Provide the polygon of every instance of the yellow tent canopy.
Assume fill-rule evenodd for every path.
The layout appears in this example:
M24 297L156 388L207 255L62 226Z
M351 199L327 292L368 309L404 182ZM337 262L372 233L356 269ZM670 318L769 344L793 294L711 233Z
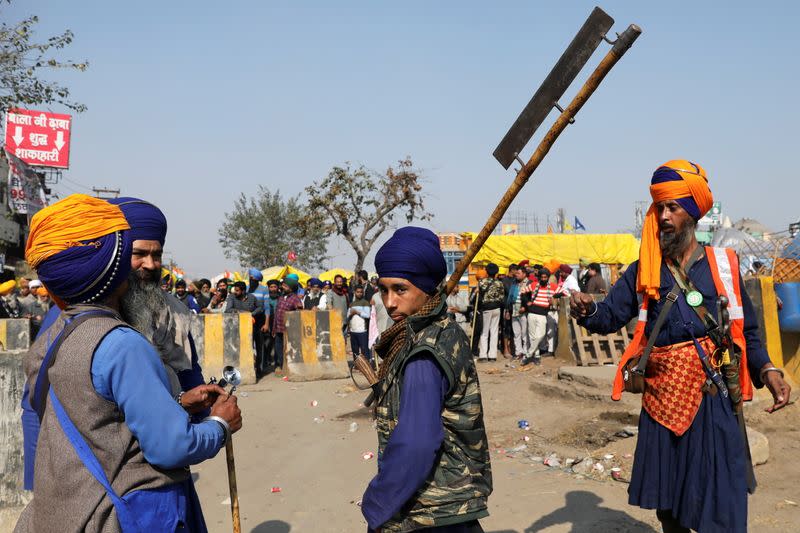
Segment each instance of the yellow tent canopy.
M322 273L317 277L322 281L329 281L333 283L335 276L339 275L343 276L346 280L351 278L355 275L353 271L340 268L335 268Z
M273 266L261 271L263 276L263 280L262 283L266 283L269 279L277 279L279 280L285 278L288 274L293 273L297 275L301 284L305 286L312 275L288 265L283 266Z
M582 258L592 262L611 264L629 264L638 259L640 242L632 234L545 234L543 235L524 235L490 236L475 258L472 264L483 265L492 262L503 268L511 264L527 259L534 263L542 264L548 261L554 260L562 264L577 265ZM476 233L463 234L468 243L474 239Z

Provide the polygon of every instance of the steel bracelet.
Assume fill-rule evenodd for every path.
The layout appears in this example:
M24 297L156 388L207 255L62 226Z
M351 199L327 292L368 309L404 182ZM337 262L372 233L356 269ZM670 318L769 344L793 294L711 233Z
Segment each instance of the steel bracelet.
M224 431L225 437L224 443L226 443L230 440L231 434L230 427L226 420L220 417L211 415L205 418L202 422L209 421L213 421L219 423L222 427Z
M770 372L778 372L781 376L782 379L784 376L784 372L780 369L776 367L772 366L773 367L768 367L760 371L760 379L763 384L765 382L764 378L767 373Z
M183 407L182 402L182 398L185 392L186 391L181 391L175 398L176 402L182 407Z
M598 308L599 307L596 302L593 302L594 306L594 311L590 314L585 316L584 318L590 318L597 314Z

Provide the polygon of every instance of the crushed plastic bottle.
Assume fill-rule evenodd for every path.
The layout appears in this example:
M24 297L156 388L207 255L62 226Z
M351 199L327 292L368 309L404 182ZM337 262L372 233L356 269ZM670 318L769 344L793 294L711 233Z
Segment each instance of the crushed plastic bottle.
M359 427L358 423L356 422L352 422L349 426L349 431L350 433L354 433L358 431Z

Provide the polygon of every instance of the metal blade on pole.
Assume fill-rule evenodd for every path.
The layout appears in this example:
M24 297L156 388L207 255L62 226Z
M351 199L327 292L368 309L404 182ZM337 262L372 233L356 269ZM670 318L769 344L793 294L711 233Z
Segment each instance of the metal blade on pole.
M613 26L614 20L599 7L595 7L592 12L532 98L492 154L504 168L508 169L512 163L553 108L597 48L607 32Z
M514 199L518 194L549 151L558 137L598 87L608 73L631 46L641 33L641 28L632 24L617 38L612 48L604 57L570 103L561 113L542 140L529 160L519 170L514 180L479 233L472 242L447 282L445 290L449 295L457 285L461 277L502 218Z

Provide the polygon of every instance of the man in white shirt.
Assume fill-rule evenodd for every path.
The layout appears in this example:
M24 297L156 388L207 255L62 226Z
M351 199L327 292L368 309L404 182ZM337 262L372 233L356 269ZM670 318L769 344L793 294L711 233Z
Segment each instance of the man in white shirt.
M368 344L368 338L367 321L370 317L371 311L371 306L370 302L364 299L364 286L358 285L354 290L354 298L348 310L348 322L350 334L351 346L354 360L360 354L369 360L371 356Z

